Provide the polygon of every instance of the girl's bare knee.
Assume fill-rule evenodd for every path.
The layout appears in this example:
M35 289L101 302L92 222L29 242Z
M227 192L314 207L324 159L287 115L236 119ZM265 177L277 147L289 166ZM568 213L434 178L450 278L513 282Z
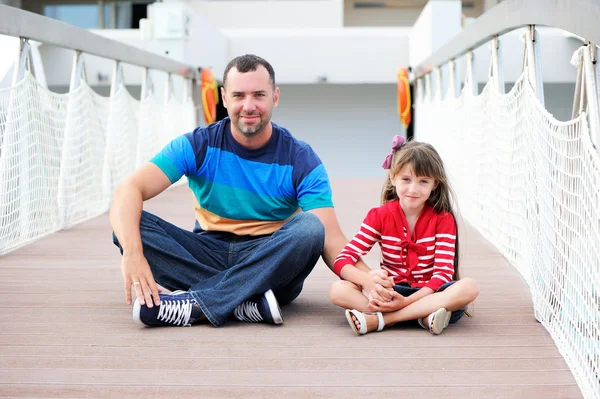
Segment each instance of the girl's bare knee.
M468 299L468 303L470 303L474 301L478 296L480 291L479 286L475 280L471 278L465 278L460 280L463 285L463 295Z
M333 304L338 305L344 301L348 296L349 291L352 287L353 284L347 281L341 280L333 282L330 288L328 294L330 300Z

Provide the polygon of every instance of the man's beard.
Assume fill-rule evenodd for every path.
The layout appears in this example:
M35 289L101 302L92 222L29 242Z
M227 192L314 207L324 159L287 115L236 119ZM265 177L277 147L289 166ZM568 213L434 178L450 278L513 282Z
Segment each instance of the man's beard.
M250 138L255 136L259 134L265 127L267 123L263 123L263 118L259 116L260 120L258 124L253 126L248 126L243 123L241 117L238 118L236 125L238 129L245 137Z

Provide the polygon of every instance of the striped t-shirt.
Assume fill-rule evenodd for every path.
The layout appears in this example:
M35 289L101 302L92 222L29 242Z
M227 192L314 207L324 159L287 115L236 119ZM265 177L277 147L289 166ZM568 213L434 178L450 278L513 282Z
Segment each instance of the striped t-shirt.
M334 272L339 276L342 268L348 265L355 265L359 257L365 255L376 243L380 244L382 257L381 262L381 268L386 270L394 279L394 284L407 283L412 287L429 287L436 292L443 284L452 280L454 275L455 246L456 242L456 225L453 215L447 212L436 213L434 209L426 204L416 222L412 239L410 238L409 226L398 200L386 203L380 207L371 209L362 223L360 230L341 252L336 259L334 265Z
M261 235L275 233L295 212L333 206L331 189L326 171L320 159L308 144L296 139L285 129L274 124L271 138L266 145L258 149L248 149L239 144L232 136L229 117L225 119L176 138L151 160L165 173L173 184L184 175L188 178L188 184L194 196L196 218L202 230L230 232L239 235Z

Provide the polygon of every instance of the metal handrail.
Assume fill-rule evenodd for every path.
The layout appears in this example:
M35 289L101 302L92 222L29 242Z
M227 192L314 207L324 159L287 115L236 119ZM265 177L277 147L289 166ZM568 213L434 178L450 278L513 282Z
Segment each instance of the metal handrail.
M157 54L150 52L98 35L81 28L30 12L5 5L0 5L0 34L29 39L97 56L143 67L180 75L187 78L197 78L197 69L191 66Z
M413 67L414 79L418 79L433 69L474 49L492 40L494 36L503 34L530 25L555 27L567 31L595 44L600 44L600 30L597 25L600 20L600 2L595 0L535 0L505 0L483 14L453 39L444 45L431 56L419 65Z

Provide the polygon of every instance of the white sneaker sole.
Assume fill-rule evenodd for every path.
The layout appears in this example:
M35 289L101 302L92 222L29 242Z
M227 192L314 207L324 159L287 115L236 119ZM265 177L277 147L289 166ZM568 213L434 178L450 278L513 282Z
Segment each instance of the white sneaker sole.
M132 314L133 320L136 324L138 324L142 326L147 326L141 321L140 317L140 313L141 307L137 299L135 299L133 306Z
M432 322L433 326L431 326L430 330L433 334L437 335L441 334L444 329L449 325L449 321L451 316L451 312L446 310L445 308L442 308L436 311Z
M278 325L283 323L283 318L281 310L274 294L272 290L268 290L264 295L267 300L271 314L274 324Z

